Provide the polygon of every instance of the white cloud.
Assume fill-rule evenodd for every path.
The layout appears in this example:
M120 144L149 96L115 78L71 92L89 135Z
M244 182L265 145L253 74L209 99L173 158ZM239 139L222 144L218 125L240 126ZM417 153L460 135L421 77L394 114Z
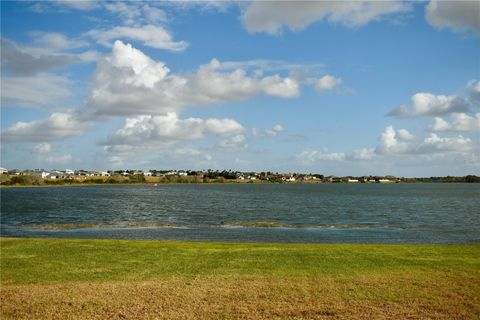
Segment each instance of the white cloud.
M2 69L6 70L19 75L28 76L34 75L38 73L47 71L52 69L64 67L80 59L72 55L58 54L49 54L51 53L33 55L30 50L24 48L13 42L2 37L1 42L1 63Z
M442 1L432 0L426 7L425 17L429 24L439 29L449 28L455 32L465 32L469 30L473 31L478 35L480 35L480 2L476 1Z
M378 145L376 149L376 153L380 154L399 153L404 153L408 148L408 143L400 136L398 136L396 132L392 126L389 126L385 128L385 130L380 136ZM405 131L403 135L405 137ZM409 133L407 136L411 136ZM413 137L410 139L411 141ZM404 130L407 132L409 131Z
M473 150L478 148L478 144L477 144L469 138L464 137L460 135L455 137L440 137L436 134L433 133L426 137L422 138L411 135L403 136L398 134L393 127L389 126L385 130L380 136L378 145L375 151L377 154L384 155L417 154L435 154L451 152L470 152Z
M140 41L146 46L176 52L185 50L188 45L187 41L174 41L172 35L163 26L154 25L148 24L150 25L144 25L140 27L128 26L117 26L111 29L105 30L94 29L87 32L87 35L91 37L104 46L110 47L113 41L118 39Z
M114 2L107 2L103 3L104 8L115 15L121 19L123 24L130 25L141 23L155 23L166 22L168 19L165 11L155 7L155 2L148 3L137 1L124 2L116 1Z
M437 116L458 112L468 112L470 109L470 104L467 99L454 95L449 96L443 95L436 95L429 93L421 92L412 96L412 101L413 103L411 107L405 105L393 110L386 115L400 117L433 116Z
M351 154L347 157L350 159L357 160L370 160L374 158L375 156L375 149L371 148L364 148L360 149L357 149L353 150Z
M172 112L166 115L158 116L144 115L126 119L124 126L99 143L107 146L118 145L130 145L134 146L155 145L165 145L184 140L193 140L202 138L207 135L222 136L231 136L241 134L244 130L243 126L234 120L230 119L210 119L204 120L197 118L178 119L177 114Z
M325 20L331 23L341 24L350 27L360 27L365 25L372 21L378 20L392 14L409 11L411 7L410 4L400 1L357 1L353 2L335 1L252 1L246 8L243 13L242 20L245 27L249 32L264 32L270 34L278 34L285 26L293 30L300 30L317 21Z
M98 52L90 50L78 53L72 53L71 50L87 46L88 42L80 40L71 39L60 33L34 32L30 32L30 36L34 39L32 45L28 46L22 45L5 38L1 38L1 69L17 75L26 76L30 76L47 71L64 67L74 63L80 63L96 61L99 56Z
M87 11L92 10L98 7L99 1L95 0L53 0L54 3L71 9L83 11Z
M346 159L346 155L343 153L329 153L325 151L315 150L311 150L309 151L304 151L296 155L295 157L298 162L304 165L311 165L317 162L321 161L325 161L329 162L332 161L334 162L339 161L343 161Z
M44 142L45 143L41 143L35 146L34 149L35 153L40 154L47 154L51 152L52 150L52 145Z
M480 113L476 113L475 115L471 116L465 113L455 113L451 116L453 122L449 123L440 117L435 117L435 121L431 128L432 131L462 131L466 132L475 131L480 131Z
M213 104L222 102L243 100L262 93L283 98L291 98L299 95L299 86L296 80L288 77L284 78L274 75L263 77L255 74L251 75L241 69L226 71L222 63L215 59L208 64L200 66L196 72L184 74L170 74L170 70L161 62L157 62L131 46L120 41L116 41L112 50L112 54L99 61L94 76L95 85L88 98L88 105L94 109L98 114L115 115L162 114L169 112L180 112L183 107Z
M411 141L416 139L416 137L408 131L405 129L401 129L397 130L396 134L399 140L404 141Z
M55 32L48 32L34 31L29 33L29 35L32 39L35 46L38 47L43 48L44 51L55 52L75 49L88 46L89 44L86 40L73 39L69 38L65 35L61 33Z
M232 152L237 151L244 149L248 147L245 136L243 134L239 134L219 141L216 147L223 150Z
M80 121L74 113L66 113L54 112L48 119L42 120L37 120L30 122L18 122L13 125L2 132L2 140L9 142L40 142L58 140L69 137L78 136L82 134L90 127L91 123Z
M2 107L16 106L27 107L47 106L60 101L72 95L72 91L68 88L71 84L69 79L65 77L57 75L45 73L41 73L30 77L22 76L14 76L2 77L1 82L1 91Z
M277 124L271 128L264 131L264 132L256 128L253 128L252 131L253 136L260 138L274 138L284 131L283 125Z
M342 83L342 79L341 78L337 78L330 75L325 75L317 80L315 84L315 88L319 91L323 91L330 90Z
M469 99L472 104L476 104L480 105L480 82L476 80L469 80L467 84L467 88L468 88L471 90L469 95Z

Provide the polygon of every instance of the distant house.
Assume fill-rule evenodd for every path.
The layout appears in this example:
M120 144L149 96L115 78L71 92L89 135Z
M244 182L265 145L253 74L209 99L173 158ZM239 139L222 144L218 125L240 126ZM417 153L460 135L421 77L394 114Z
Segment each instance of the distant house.
M328 176L324 178L324 181L328 182L332 182L336 180L338 178L335 176Z
M383 179L379 179L378 182L381 183L389 183L394 182L394 181L384 178Z
M69 169L65 169L64 173L65 171L65 173L70 175L74 175L75 172L73 170Z
M99 175L104 176L110 176L110 173L106 171L103 171L99 173L101 174Z
M186 176L189 174L185 171L179 171L178 174L180 176Z
M354 179L350 178L346 181L349 183L357 183L360 181L358 179Z
M0 174L7 174L8 172L8 170L2 167L0 167Z
M148 171L149 172L143 172L143 175L146 176L152 176L152 172Z

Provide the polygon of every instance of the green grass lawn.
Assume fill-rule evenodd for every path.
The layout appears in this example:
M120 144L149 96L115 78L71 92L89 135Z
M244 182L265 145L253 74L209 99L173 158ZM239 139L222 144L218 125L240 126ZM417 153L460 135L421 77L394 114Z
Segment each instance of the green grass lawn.
M52 239L22 239L0 238L1 252L1 319L31 318L38 319L130 318L158 319L322 319L349 318L368 319L373 318L480 319L480 245L401 245L259 244L147 241Z

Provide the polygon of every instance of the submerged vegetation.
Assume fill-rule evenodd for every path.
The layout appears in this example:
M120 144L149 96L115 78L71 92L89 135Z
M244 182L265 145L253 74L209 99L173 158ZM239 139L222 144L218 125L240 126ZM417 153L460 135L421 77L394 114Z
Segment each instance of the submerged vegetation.
M283 319L400 318L471 319L480 317L480 245L352 245L201 243L158 241L82 240L68 239L22 239L0 238L1 252L1 273L0 318L5 319L70 319L77 318L100 319L110 318L129 319L226 319Z

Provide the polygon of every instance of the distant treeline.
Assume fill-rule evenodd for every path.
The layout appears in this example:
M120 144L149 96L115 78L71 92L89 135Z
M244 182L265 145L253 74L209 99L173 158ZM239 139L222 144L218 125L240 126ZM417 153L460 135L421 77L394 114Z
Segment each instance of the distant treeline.
M259 179L255 181L239 181L236 177L225 171L226 172L209 172L202 176L196 175L189 175L185 176L171 175L151 177L146 177L141 174L126 176L117 174L107 177L80 177L61 179L44 179L37 175L18 175L10 176L2 175L1 185L8 186L31 186L54 185L80 185L103 184L122 184L149 183L153 184L184 183L234 183L238 182L247 183L288 183L274 176L267 180ZM396 182L407 183L480 183L480 176L471 175L460 177L453 176L439 177L409 178L399 178ZM294 183L302 183L300 180ZM338 183L344 180L339 180Z
M11 186L18 185L22 186L61 185L81 185L104 184L121 184L156 183L210 183L214 182L219 183L225 182L226 179L222 177L218 177L214 179L211 179L207 177L189 176L175 176L175 175L155 177L146 177L143 175L137 174L139 175L124 176L115 174L115 175L108 177L71 178L61 179L44 179L37 175L16 175L2 180L0 185Z
M435 177L413 178L402 178L401 181L404 182L420 182L453 183L480 183L480 176L472 175L466 175L468 176L461 177L453 176L439 177Z

